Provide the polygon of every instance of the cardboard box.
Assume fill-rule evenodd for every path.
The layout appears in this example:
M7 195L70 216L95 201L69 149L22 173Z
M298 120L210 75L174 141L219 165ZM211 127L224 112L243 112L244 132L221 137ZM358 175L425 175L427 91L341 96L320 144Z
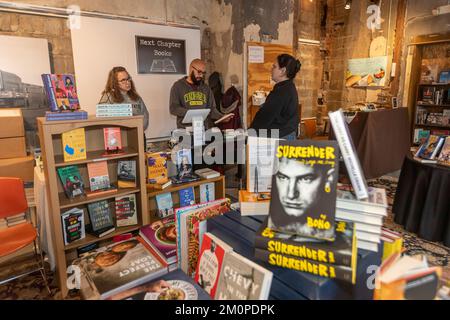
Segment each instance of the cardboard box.
M12 138L0 138L0 159L5 159L21 157L26 157L27 155L26 150L26 146L25 137L16 137Z
M19 137L23 137L25 134L24 125L24 121L21 108L0 108L0 138Z
M25 157L16 158L8 159L0 159L0 177L16 177L20 178L26 182L34 181L34 156L27 156Z

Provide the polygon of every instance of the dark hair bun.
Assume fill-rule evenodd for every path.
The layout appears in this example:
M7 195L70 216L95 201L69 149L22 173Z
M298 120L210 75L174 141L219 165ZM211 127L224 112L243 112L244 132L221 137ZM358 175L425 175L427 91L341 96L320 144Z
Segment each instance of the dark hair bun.
M290 79L294 79L301 68L301 63L299 60L288 54L282 54L277 57L277 58L280 68L286 68L286 76Z

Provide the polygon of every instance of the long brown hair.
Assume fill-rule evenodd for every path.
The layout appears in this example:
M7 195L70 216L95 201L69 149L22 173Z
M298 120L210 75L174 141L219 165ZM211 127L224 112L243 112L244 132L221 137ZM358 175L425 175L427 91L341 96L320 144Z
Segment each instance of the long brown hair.
M112 98L115 103L123 103L124 99L120 91L119 84L117 80L117 74L120 72L127 72L129 76L129 73L124 67L118 66L112 69L109 73L107 82L104 90L102 94L109 94ZM141 97L137 94L133 80L131 80L131 89L127 93L130 99L136 101Z

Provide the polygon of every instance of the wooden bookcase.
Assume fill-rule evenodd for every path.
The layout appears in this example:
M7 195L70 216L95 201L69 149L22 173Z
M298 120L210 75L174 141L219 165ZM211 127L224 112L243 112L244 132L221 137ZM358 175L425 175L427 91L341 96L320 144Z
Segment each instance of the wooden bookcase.
M86 120L60 121L46 121L44 117L37 119L44 166L44 171L46 179L47 197L49 204L49 218L51 226L51 232L56 263L56 274L63 299L67 294L68 290L66 285L67 279L66 272L70 257L76 257L76 249L83 246L97 242L111 241L112 237L124 233L136 231L142 226L151 222L147 210L146 175L143 124L143 116L104 118L97 118L92 115ZM114 201L114 197L135 194L137 207L138 224L126 227L116 227L116 231L101 238L86 233L86 237L66 245L64 243L61 219L61 213L75 207L81 208L87 213L86 204L102 200ZM89 186L87 164L98 161L108 161L108 171L111 183L117 185L117 166L120 159L127 160L136 160L136 172L137 184L136 188L117 189L118 191L110 194L94 196L89 198L81 196L70 199L66 198L57 170L58 168L73 165L78 167L85 186ZM64 162L62 152L62 133L79 128L85 128L87 159L68 162ZM103 127L120 127L124 153L106 157L102 155L104 151ZM113 210L115 205L110 203ZM85 222L88 220L85 214Z
M147 191L149 214L151 222L153 222L162 219L157 216L158 209L156 201L156 195L167 193L171 193L172 196L173 206L174 209L180 207L179 194L179 190L185 189L190 187L194 187L195 203L200 203L200 185L207 183L214 183L215 195L215 200L225 198L225 176L219 176L219 177L208 179L203 179L193 182L184 184L176 185L172 185L162 190L156 189L148 185L147 187Z
M405 87L404 100L406 97L408 107L410 111L412 140L414 139L415 129L423 129L431 131L435 130L439 131L450 130L450 125L435 123L428 121L423 124L420 120L424 118L424 114L436 113L437 114L442 114L444 110L450 110L450 103L447 98L450 90L450 83L436 83L438 79L434 78L434 82L426 81L422 81L422 74L424 71L424 66L430 66L430 72L434 77L438 77L441 71L450 70L450 60L448 54L450 46L450 34L443 34L441 35L426 35L413 38L410 44L408 65L410 66L407 70L405 83L410 83ZM423 99L423 89L429 86L432 90L444 92L444 97L442 103L437 104L433 101L429 103L422 103ZM433 93L433 100L435 96Z

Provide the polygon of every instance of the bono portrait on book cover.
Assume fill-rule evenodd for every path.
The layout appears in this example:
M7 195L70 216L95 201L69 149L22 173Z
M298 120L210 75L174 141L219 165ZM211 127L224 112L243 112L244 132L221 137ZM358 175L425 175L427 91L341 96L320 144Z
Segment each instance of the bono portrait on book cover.
M333 158L302 157L305 153L297 153L295 157L291 151L288 156L278 156L277 168L272 181L272 193L269 217L269 227L279 231L303 236L330 240L334 240L334 223L336 200L336 189L338 174L338 148L333 148ZM308 147L322 149L318 145ZM309 154L317 155L319 153L311 152ZM290 146L291 150L296 147Z

